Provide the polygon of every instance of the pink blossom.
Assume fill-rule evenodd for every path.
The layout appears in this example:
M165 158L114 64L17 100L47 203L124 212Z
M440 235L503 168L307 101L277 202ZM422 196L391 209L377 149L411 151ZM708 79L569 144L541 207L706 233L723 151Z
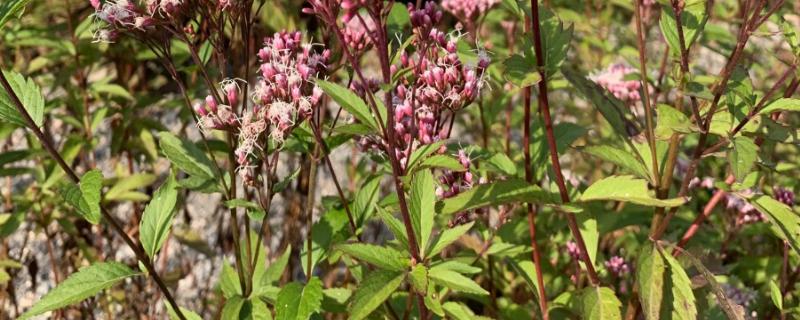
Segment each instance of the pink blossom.
M612 64L605 70L594 74L589 78L608 91L617 98L625 102L634 102L640 100L640 92L641 84L639 80L625 80L625 76L635 73L635 69L621 64Z

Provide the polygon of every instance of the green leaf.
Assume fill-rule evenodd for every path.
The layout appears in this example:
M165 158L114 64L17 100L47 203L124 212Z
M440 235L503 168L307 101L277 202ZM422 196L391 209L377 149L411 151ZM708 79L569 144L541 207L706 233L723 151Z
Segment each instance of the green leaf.
M415 290L421 294L425 295L427 291L428 287L428 269L422 264L418 264L412 268L412 270L409 274L409 281Z
M404 247L408 247L408 240L404 224L398 219L384 209L380 207L376 207L378 215L384 222L394 236Z
M574 88L599 111L617 134L620 138L627 139L632 135L640 131L631 110L624 105L620 100L609 94L601 87L574 70L565 66L561 68L562 73L569 82L573 84Z
M205 153L200 150L196 145L188 140L179 138L171 133L165 131L159 133L160 147L165 156L176 166L187 174L208 180L215 178L216 175L213 169L214 165Z
M642 311L646 319L650 320L655 319L660 319L661 307L663 298L664 282L665 264L664 259L659 251L652 245L648 243L643 245L637 263L636 271L637 276L636 280L639 287L639 296L642 307Z
M646 206L665 207L673 207L682 205L686 200L682 198L663 199L658 199L653 196L648 188L646 179L638 179L631 176L623 175L625 176L614 176L608 177L594 183L585 190L578 201L583 202L601 200L605 200L629 202Z
M412 223L420 250L420 255L425 256L425 249L426 249L433 230L436 197L435 192L435 182L431 170L424 169L419 171L413 176L410 199L409 209Z
M140 240L143 247L148 256L152 259L166 240L170 232L172 225L178 195L177 184L172 174L170 174L165 181L154 194L152 199L144 210L140 224Z
M746 200L756 208L760 212L767 216L773 226L773 233L780 238L789 242L789 243L796 252L800 253L800 224L800 216L789 207L781 202L776 200L769 196L763 195L758 195Z
M495 169L495 170L508 176L515 176L517 173L517 166L506 154L502 153L497 153L482 162L486 164L491 168Z
M733 174L740 183L748 173L750 173L751 169L758 158L758 146L754 143L752 138L742 136L738 136L732 139L732 148L728 154L728 158Z
M349 320L360 320L366 318L387 299L402 283L405 277L404 272L399 272L384 270L375 270L367 275L360 284L353 297L351 306L349 310L350 314Z
M647 166L638 159L632 152L609 145L600 145L598 146L592 146L584 148L583 151L604 160L612 163L641 178L644 178L652 181L652 175L647 171Z
M369 218L375 210L376 204L378 202L380 193L379 192L381 176L374 176L367 179L362 186L356 193L353 205L354 212L357 225L360 226Z
M530 260L530 256L526 259L512 259L508 256L505 260L514 270L517 274L523 278L531 291L538 297L539 293L539 286L537 280L537 272L534 263Z
M455 302L450 301L443 304L442 307L447 316L447 318L457 320L477 320L490 319L488 318L476 315L470 308L466 306L461 303Z
M490 293L484 289L470 278L464 276L459 273L440 267L433 267L428 271L429 278L436 283L443 286L451 289L457 291L482 295L487 295Z
M338 84L322 80L315 80L322 90L344 109L354 116L359 121L371 127L376 132L380 131L377 122L373 117L368 106L363 100L350 90Z
M800 112L800 99L792 98L781 98L772 102L758 112L760 114L764 114L768 115L774 112L786 111L795 112Z
M705 8L705 1L699 0L688 0L685 5L681 17L681 23L683 31L685 44L688 49L697 38L702 31L708 18ZM676 57L680 55L681 50L677 26L677 20L671 7L664 4L660 21L660 25L661 31L667 41L670 48L670 52Z
M303 320L308 319L314 314L320 311L323 297L323 285L320 279L312 277L305 286L296 282L291 283L285 286L278 295L276 306L276 320Z
M469 231L474 224L474 221L468 223L456 226L452 228L444 229L438 236L432 244L432 247L430 251L426 256L428 257L432 257L436 255L449 245L460 238L464 234Z
M511 203L520 202L527 202L539 204L554 204L559 202L548 192L535 185L529 184L523 180L519 179L509 179L492 183L475 185L470 189L463 192L454 197L439 201L436 205L436 212L440 214L447 215L487 206L494 206Z
M462 164L455 158L451 156L445 155L434 155L427 158L421 162L419 168L441 168L460 172L466 170Z
M781 291L774 279L769 281L770 295L773 303L778 309L782 311L783 309L783 300Z
M695 303L695 298L692 289L690 279L681 265L669 252L661 251L662 256L666 261L669 268L669 277L671 289L672 307L672 319L697 319L697 309Z
M445 140L441 140L433 143L421 146L412 152L408 162L407 168L407 172L412 172L416 171L416 167L421 163L421 160L427 157L438 150L445 142Z
M25 7L31 0L5 0L0 6L0 30L2 30L6 23L11 19L16 17L20 17Z
M227 299L222 309L221 316L222 319L241 319L241 313L245 303L245 298L239 295L235 295Z
M264 274L262 278L262 285L272 284L279 280L284 272L289 260L291 253L291 245L289 245L284 251L279 258L269 265Z
M655 131L655 137L666 141L671 138L674 133L681 133L685 134L693 132L697 130L696 126L692 124L688 117L676 109L666 104L659 104L657 108L657 125Z
M544 49L545 65L548 77L553 75L558 69L566 57L569 49L569 45L573 34L574 26L572 25L565 29L562 22L548 10L539 11L542 31L541 35Z
M107 201L123 199L130 191L148 186L155 182L157 178L154 174L134 174L123 178L116 182L105 194L105 200Z
M352 244L345 244L337 246L336 248L344 253L364 262L374 265L379 268L395 271L401 271L406 269L409 265L409 259L401 252L389 247L379 246L362 243L354 243Z
M83 300L94 296L101 291L110 287L129 277L139 274L123 264L114 262L108 262L106 263L96 263L87 267L82 268L77 272L72 274L55 288L49 292L36 302L37 303L18 318L21 320L27 319L46 312L56 310L79 302Z
M238 276L237 271L227 262L223 262L223 266L220 277L219 282L223 295L227 300L234 296L241 295L241 287Z
M30 78L27 79L22 75L13 71L2 71L9 83L13 91L20 101L38 128L41 127L44 119L44 98L38 85ZM0 88L0 120L10 122L21 126L26 127L27 125L22 116L17 110L16 105L10 95L5 90ZM0 29L2 26L3 20L6 17L0 17ZM11 0L9 4L13 6L15 2L19 3L20 1L15 1Z
M584 289L580 299L580 314L584 320L600 320L621 319L621 314L620 312L621 304L611 289L606 287L589 287Z
M181 313L185 316L186 320L202 320L202 317L190 310L182 307L179 307ZM180 320L180 319L175 311L170 304L165 301L165 303L164 304L167 310L168 314L170 320Z
M63 192L63 196L66 201L71 204L82 217L93 224L99 224L101 217L101 212L100 203L102 183L103 177L101 172L95 169L84 174L81 178L78 186L70 185L66 186Z
M534 85L541 81L541 77L538 71L533 57L527 58L517 54L513 54L503 62L505 69L504 76L506 80L519 87L526 87Z
M121 97L127 100L134 100L134 97L123 87L119 85L111 83L95 83L90 86L90 90L98 94L103 93L107 94L111 96Z

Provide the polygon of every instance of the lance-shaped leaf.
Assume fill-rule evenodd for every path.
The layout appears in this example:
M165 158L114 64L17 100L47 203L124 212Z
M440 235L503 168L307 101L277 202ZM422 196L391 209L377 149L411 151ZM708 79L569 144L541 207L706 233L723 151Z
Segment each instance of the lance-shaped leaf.
M431 280L438 284L451 289L457 291L482 295L487 295L490 293L484 289L473 280L449 269L437 266L438 267L433 267L429 270L428 275Z
M77 272L72 274L55 288L42 297L36 304L19 317L20 320L28 319L46 312L56 310L79 302L83 300L94 296L101 291L110 287L129 277L139 274L123 264L114 262L108 262L106 263L98 263L82 268Z
M771 197L763 195L758 195L746 200L769 219L772 225L773 233L780 238L787 241L796 252L800 253L800 216L790 208L781 202L776 200Z
M350 90L338 84L322 80L317 80L316 82L324 92L336 102L340 106L351 114L362 123L368 125L376 132L380 131L376 119L374 119L367 104L363 100Z
M651 174L647 171L647 166L638 159L632 152L608 145L600 145L596 146L591 146L585 148L582 150L596 157L612 163L641 178L651 179Z
M509 179L492 183L484 184L479 184L468 190L460 193L456 196L440 201L436 204L436 212L440 214L450 215L450 214L487 206L494 206L517 202L526 202L540 204L558 204L559 202L553 195L537 186L527 183L523 180L517 179Z
M360 320L366 318L397 290L405 278L405 273L401 272L384 270L375 270L367 275L359 285L353 297L351 305L349 309L351 320Z
M782 98L774 101L769 104L765 107L760 110L758 114L770 114L774 112L787 111L800 112L800 99L792 98Z
M420 254L424 256L424 251L427 247L433 228L435 203L436 199L435 192L435 184L432 173L429 169L424 169L418 171L413 177L411 188L411 192L409 209L412 223L420 249Z
M154 256L166 240L171 229L178 195L177 184L172 174L170 174L165 181L154 194L152 199L143 212L140 224L140 240L145 251L151 259Z
M698 314L694 296L691 285L691 281L683 268L677 260L668 252L662 251L662 256L666 261L669 268L669 273L670 297L672 301L672 319L696 319Z
M589 201L604 200L630 202L646 206L663 207L673 207L682 205L686 200L682 198L662 199L657 199L647 187L647 181L643 179L638 179L631 176L610 176L594 183L584 191L578 201L585 202Z
M704 28L708 17L705 6L705 1L699 0L690 0L685 3L681 16L681 24L684 36L684 42L688 49L697 38ZM676 56L680 56L681 50L677 26L677 20L671 7L664 4L660 21L660 28L670 48L670 53Z
M432 248L430 250L427 254L428 257L432 257L440 252L449 245L455 241L468 231L474 225L474 221L468 223L456 226L455 227L446 229L441 232L432 244Z
M401 252L389 247L379 246L362 243L355 243L351 244L345 244L337 246L336 248L344 253L364 262L374 265L379 268L396 271L400 271L404 270L409 266L409 262L407 256Z
M655 320L660 319L661 308L663 297L664 284L665 264L664 260L660 252L651 243L645 243L638 257L636 272L637 276L636 280L639 287L639 297L641 301L643 315L649 320L653 319Z

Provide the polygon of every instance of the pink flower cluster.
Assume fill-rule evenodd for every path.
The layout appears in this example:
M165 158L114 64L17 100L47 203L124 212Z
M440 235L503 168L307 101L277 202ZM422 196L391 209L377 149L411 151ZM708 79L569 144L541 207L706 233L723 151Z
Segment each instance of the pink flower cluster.
M458 194L464 190L467 190L471 188L473 184L473 175L469 170L471 165L471 161L469 157L463 149L458 151L457 158L459 162L463 167L465 171L457 171L447 170L439 177L439 181L442 186L438 186L435 191L438 198L443 199L450 198ZM443 185L446 189L442 187Z
M626 76L635 72L635 69L621 64L612 64L607 69L590 76L590 79L608 91L617 98L625 102L631 103L640 100L640 92L641 84L639 80L625 80Z
M308 118L312 113L313 108L318 105L323 92L312 80L320 73L325 71L330 54L329 50L318 53L312 51L312 44L302 44L302 34L298 32L289 33L282 32L266 39L265 45L258 53L261 62L260 69L261 79L256 83L253 95L253 99L255 103L254 114L263 114L274 128L270 135L274 140L282 142L294 125Z
M463 21L470 21L476 19L485 13L493 6L499 2L499 0L444 0L440 3L443 9Z
M172 18L180 14L183 7L183 0L146 0L143 5L138 4L136 0L111 0L101 3L100 0L90 0L90 3L95 10L95 18L106 23L107 27L96 30L94 37L96 41L103 42L113 42L118 36L121 31L145 31L160 23L160 20Z
M371 36L375 31L376 27L374 21L369 17L358 16L360 17L356 19L350 19L344 23L344 27L342 31L344 39L344 45L357 55L362 53L368 49L372 45Z
M618 256L614 256L604 263L605 266L610 273L614 276L618 278L627 274L630 272L630 268L626 261L622 257Z
M768 220L765 216L753 206L751 204L737 196L730 194L725 195L726 208L735 212L736 216L736 222L738 225L745 224L749 224ZM739 192L745 195L749 195L754 193L751 189Z
M782 187L778 187L773 190L774 192L774 198L779 201L785 204L791 208L794 206L795 200L795 194L790 190Z

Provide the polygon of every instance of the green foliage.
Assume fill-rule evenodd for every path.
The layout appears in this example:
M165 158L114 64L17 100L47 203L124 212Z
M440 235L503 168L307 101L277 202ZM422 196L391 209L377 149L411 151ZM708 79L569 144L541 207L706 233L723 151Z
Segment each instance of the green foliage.
M23 75L13 71L8 71L2 70L16 96L25 108L36 126L42 126L44 113L44 98L38 85L30 78L26 79ZM21 126L26 127L27 125L22 115L17 110L16 104L11 96L4 90L0 90L0 120ZM18 10L22 8L27 1L11 0L6 5L14 6L16 4L21 5ZM2 28L4 17L0 16L0 26ZM0 15L1 14L3 8L0 8Z
M363 281L359 284L358 288L352 298L352 302L348 310L350 319L356 320L365 319L388 298L402 283L406 275L402 272L383 270L375 270L365 276Z
M289 284L283 287L278 295L276 306L276 320L296 320L308 319L312 315L320 311L323 296L322 287L322 282L317 278L311 278L305 285L295 282Z
M173 176L169 175L165 181L154 194L150 203L145 207L140 224L140 233L139 237L143 247L148 256L152 259L166 240L170 232L172 225L178 193L175 180Z
M665 199L657 199L648 188L646 180L641 179L637 179L631 176L611 176L595 182L584 191L578 201L584 202L602 200L608 200L629 202L646 206L665 207L670 207L679 206L687 201L681 198Z
M40 314L74 304L94 296L98 293L113 286L123 280L139 274L122 264L114 262L108 262L106 263L97 263L83 268L71 275L56 287L44 296L32 307L19 317L19 319L28 319Z
M99 224L101 217L101 209L100 205L102 182L103 178L102 173L98 170L93 170L84 174L81 178L78 186L72 185L67 185L63 191L63 197L69 204L73 206L81 217L93 224Z

